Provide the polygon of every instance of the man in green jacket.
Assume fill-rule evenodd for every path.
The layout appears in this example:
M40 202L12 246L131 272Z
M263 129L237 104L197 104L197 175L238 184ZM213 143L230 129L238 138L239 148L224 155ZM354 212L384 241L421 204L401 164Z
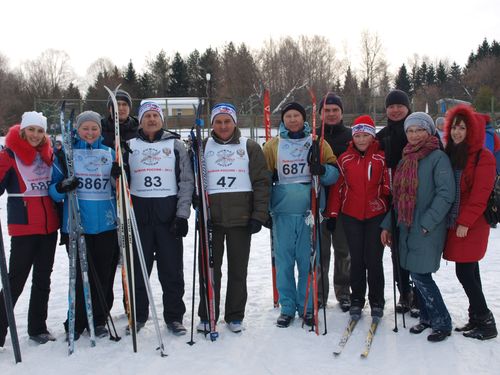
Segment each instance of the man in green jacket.
M207 170L207 188L212 226L212 244L214 264L214 281L216 321L219 315L221 272L225 241L227 250L227 270L228 276L224 319L231 331L237 333L241 332L247 297L247 287L246 283L251 239L251 235L259 231L268 218L268 208L270 181L263 152L260 146L252 140L242 136L237 126L236 108L228 103L221 103L214 106L211 113L212 132L209 138L204 141L204 154ZM201 320L196 330L204 333L208 331L208 316L205 299L201 296L198 314Z

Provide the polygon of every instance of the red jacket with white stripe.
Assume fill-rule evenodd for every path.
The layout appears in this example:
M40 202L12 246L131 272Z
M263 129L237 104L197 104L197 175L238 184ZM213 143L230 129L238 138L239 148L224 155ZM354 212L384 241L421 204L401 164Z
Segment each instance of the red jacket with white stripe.
M10 236L18 236L40 234L48 234L57 231L59 224L59 220L55 204L49 196L21 196L26 190L26 186L17 164L15 156L26 165L31 165L35 160L38 152L44 164L51 166L52 164L53 154L49 139L41 146L36 148L32 147L27 141L21 138L20 133L20 125L15 125L10 128L5 141L6 148L0 152L0 192L3 194L6 189L9 195L13 195L8 198L7 205L7 211L8 231Z
M379 146L379 142L375 139L364 154L357 150L351 141L347 150L338 159L337 164L340 170L340 176L336 184L330 188L327 205L325 212L325 217L337 217L340 212L360 220L365 220L388 212L388 198L390 193L389 182L389 175L386 165L384 153Z

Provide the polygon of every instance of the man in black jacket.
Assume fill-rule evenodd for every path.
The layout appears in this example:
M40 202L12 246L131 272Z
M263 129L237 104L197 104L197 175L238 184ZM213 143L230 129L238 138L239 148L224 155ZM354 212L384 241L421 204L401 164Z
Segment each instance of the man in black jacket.
M326 305L328 299L329 289L329 280L328 276L331 256L331 246L333 243L334 255L334 263L333 282L335 294L341 308L344 312L348 311L350 307L350 259L349 250L343 227L342 218L342 214L336 219L329 219L324 221L321 227L321 257L322 271L319 277L323 277L323 281L319 278L318 285L319 302ZM324 136L337 158L346 151L348 145L352 138L352 134L351 129L343 124L343 104L340 97L332 93L328 93L319 103L319 111L321 118L325 125ZM328 196L328 188L326 188L326 196Z
M118 106L118 113L120 128L120 137L123 142L134 138L137 134L139 123L136 117L130 115L132 108L132 99L128 92L121 90L117 90L116 95ZM102 132L104 139L103 143L108 146L114 148L115 134L114 120L112 117L113 111L111 98L108 98L107 107L109 111L109 115L101 120Z

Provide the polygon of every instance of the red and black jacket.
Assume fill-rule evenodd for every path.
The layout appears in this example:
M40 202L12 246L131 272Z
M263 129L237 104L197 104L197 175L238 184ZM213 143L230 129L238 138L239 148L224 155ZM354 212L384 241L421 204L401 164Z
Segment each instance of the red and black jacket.
M59 221L55 204L49 196L24 197L15 195L24 193L26 189L24 181L19 171L15 157L19 158L25 165L31 165L34 161L38 152L43 161L50 166L52 165L53 154L48 137L42 146L35 148L20 136L20 125L15 125L10 128L6 138L5 144L6 148L0 152L0 191L2 194L6 191L14 196L8 197L7 206L7 211L8 231L10 236L18 236L38 234L47 234L55 232L59 227Z

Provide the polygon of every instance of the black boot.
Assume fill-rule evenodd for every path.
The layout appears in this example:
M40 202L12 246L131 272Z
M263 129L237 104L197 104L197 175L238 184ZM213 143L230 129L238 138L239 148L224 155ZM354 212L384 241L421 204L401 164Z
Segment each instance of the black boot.
M455 330L457 332L467 332L472 330L478 326L478 321L474 313L469 313L469 318L468 322L464 325L460 327L456 327Z
M481 340L486 340L491 339L496 337L498 333L497 330L495 320L491 311L487 311L489 312L481 316L477 316L477 326L471 330L462 334L466 337L473 338Z
M411 290L410 292L400 295L400 298L396 306L396 312L401 314L406 313L410 310L411 302L413 299L413 293Z

